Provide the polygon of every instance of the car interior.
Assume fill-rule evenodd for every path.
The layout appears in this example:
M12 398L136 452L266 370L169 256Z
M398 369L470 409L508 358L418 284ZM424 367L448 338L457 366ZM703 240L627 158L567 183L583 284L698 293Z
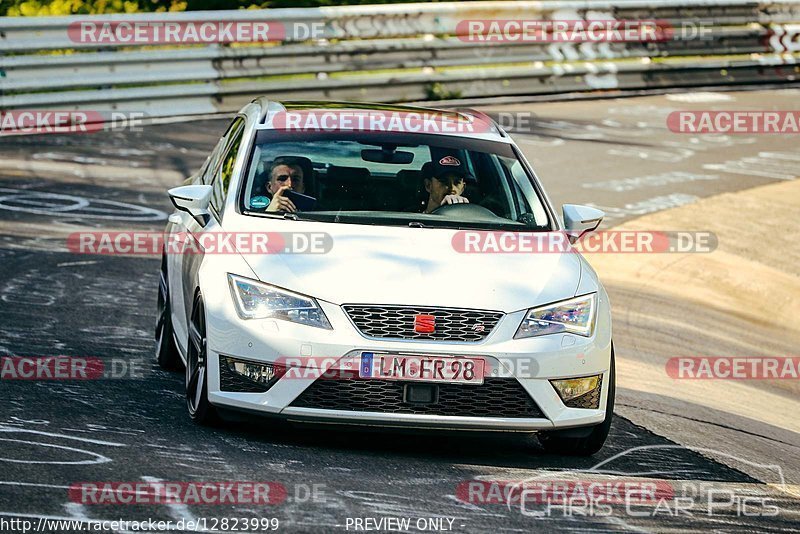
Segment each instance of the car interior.
M270 196L267 189L271 164L277 159L290 159L303 169L305 194L317 200L314 211L381 212L398 212L421 213L429 197L424 183L433 159L441 157L435 146L430 148L430 153L423 163L418 156L411 165L405 160L396 165L394 161L363 161L364 166L342 165L342 158L333 156L324 161L322 153L314 155L315 160L290 151L278 153L270 149L256 153L257 164L245 192L246 198ZM514 177L508 161L486 153L464 151L459 154L473 175L467 178L464 193L470 204L481 206L498 217L520 222L522 214L532 212L527 202L514 183ZM247 203L250 211L262 211L265 205L262 199L257 209L255 203ZM351 162L359 156L350 154L346 162Z

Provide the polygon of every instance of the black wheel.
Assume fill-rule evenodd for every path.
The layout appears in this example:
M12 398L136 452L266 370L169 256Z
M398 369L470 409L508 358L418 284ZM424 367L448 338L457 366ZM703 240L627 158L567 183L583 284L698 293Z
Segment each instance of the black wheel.
M612 422L615 397L615 364L614 349L612 344L609 388L605 418L601 424L586 428L569 429L561 431L539 432L538 437L539 442L546 451L553 454L580 456L589 456L599 451L603 446L609 434Z
M186 374L186 396L188 412L193 421L205 425L218 422L217 412L209 402L207 395L207 347L205 310L201 296L197 295L194 301L189 329L189 340L187 353Z
M165 255L162 259L162 264L160 273L158 297L157 304L157 317L155 331L155 355L158 363L163 369L170 370L175 370L179 369L182 363L176 346L174 341L169 300L169 294L166 261Z

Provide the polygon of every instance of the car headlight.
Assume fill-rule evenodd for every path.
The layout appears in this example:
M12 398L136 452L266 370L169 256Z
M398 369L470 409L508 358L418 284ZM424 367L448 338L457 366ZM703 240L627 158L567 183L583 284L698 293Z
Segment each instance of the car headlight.
M589 337L593 334L596 312L596 304L597 294L593 294L576 297L568 300L529 310L515 334L515 339L531 337L557 333L571 333Z
M274 318L325 329L332 329L327 318L315 299L273 286L231 274L228 277L234 301L239 315L244 319Z

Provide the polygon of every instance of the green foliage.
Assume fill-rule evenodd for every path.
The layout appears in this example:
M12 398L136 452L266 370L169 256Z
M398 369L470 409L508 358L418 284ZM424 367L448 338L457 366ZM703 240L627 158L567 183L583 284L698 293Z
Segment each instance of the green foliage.
M332 6L358 4L382 4L421 1L439 1L437 0L0 0L0 16L52 16L76 14L98 14L155 12L246 9Z
M445 100L458 99L462 97L462 92L457 90L453 91L446 89L445 86L438 82L434 82L426 87L425 89L428 100Z
M343 1L337 0L269 0L264 3L264 7L277 8L304 7L334 6L355 4L359 5L380 4L408 3L413 2L435 2L440 0L347 0Z
M0 14L7 16L56 16L76 14L133 13L148 12L183 11L188 3L184 0L0 0Z

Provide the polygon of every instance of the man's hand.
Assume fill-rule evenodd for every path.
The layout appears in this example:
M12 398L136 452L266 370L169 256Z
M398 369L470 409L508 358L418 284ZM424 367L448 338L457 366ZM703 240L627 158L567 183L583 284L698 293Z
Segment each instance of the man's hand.
M288 185L280 188L274 195L269 205L266 210L268 212L275 212L279 211L292 212L298 211L292 201L288 198L283 196L284 191L292 189Z
M451 204L465 203L469 203L469 200L465 197L457 195L446 195L440 204L441 206Z

